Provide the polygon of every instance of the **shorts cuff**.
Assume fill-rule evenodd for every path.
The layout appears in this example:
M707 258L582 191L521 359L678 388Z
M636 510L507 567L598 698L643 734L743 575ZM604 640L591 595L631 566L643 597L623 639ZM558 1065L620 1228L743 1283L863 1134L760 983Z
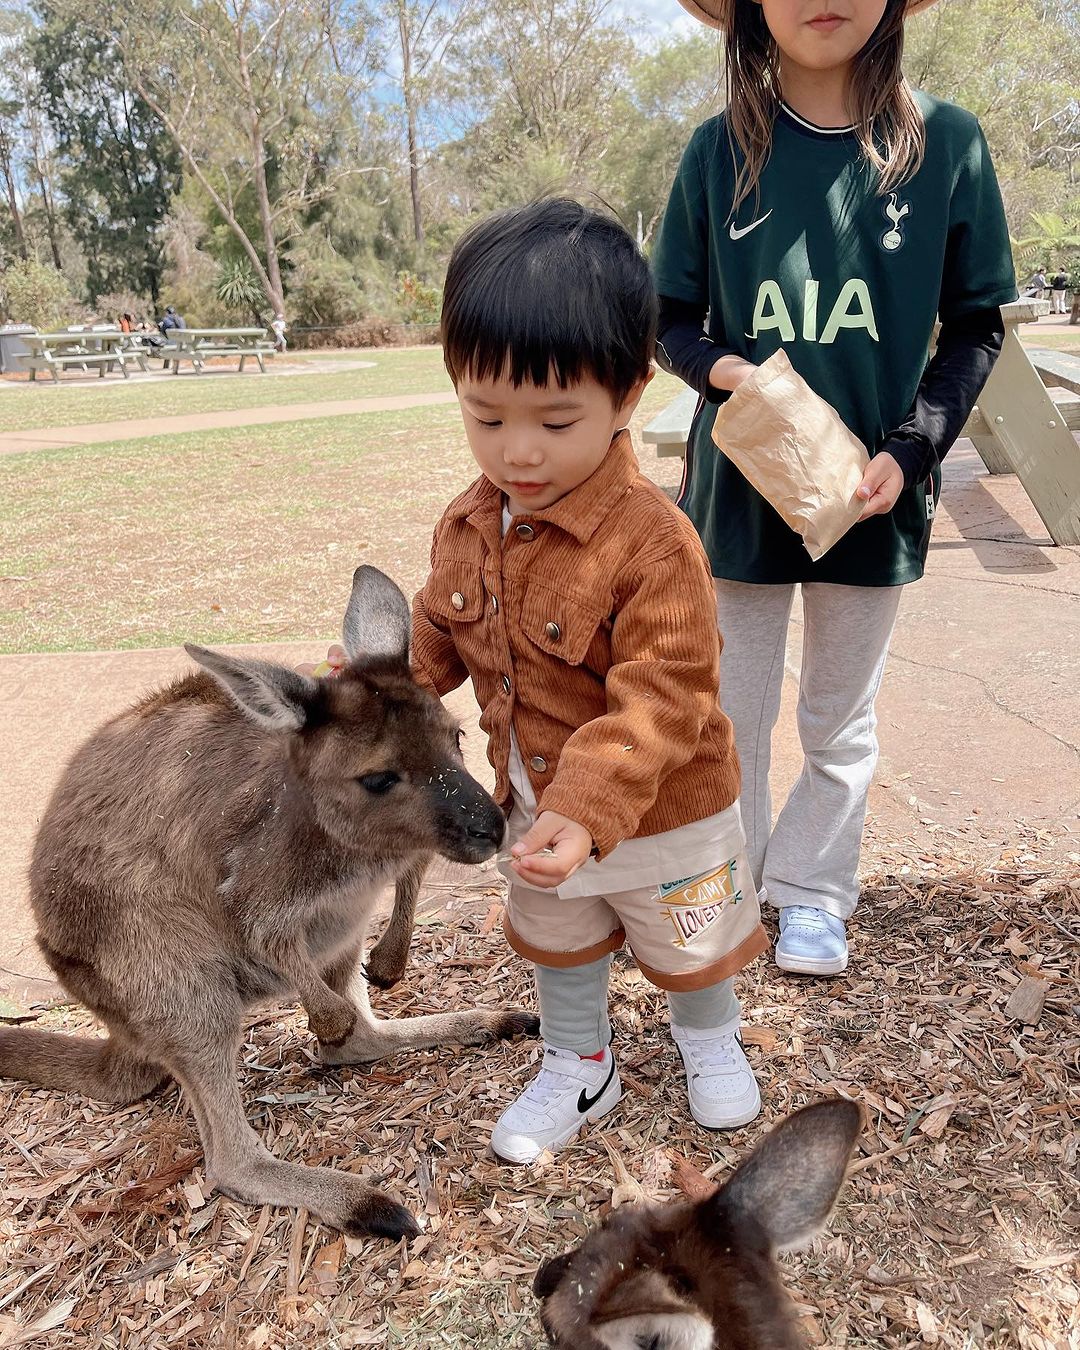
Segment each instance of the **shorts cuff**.
M620 927L615 929L603 940L588 947L573 951L548 951L537 947L525 941L513 928L508 913L504 910L502 922L504 934L509 945L515 952L535 964L550 968L569 968L586 965L620 949L625 941L625 931Z
M633 952L634 958L641 973L655 986L668 992L691 992L701 990L732 976L752 961L769 949L769 938L764 928L759 924L754 932L720 960L705 967L683 973L670 973L658 971L648 966Z

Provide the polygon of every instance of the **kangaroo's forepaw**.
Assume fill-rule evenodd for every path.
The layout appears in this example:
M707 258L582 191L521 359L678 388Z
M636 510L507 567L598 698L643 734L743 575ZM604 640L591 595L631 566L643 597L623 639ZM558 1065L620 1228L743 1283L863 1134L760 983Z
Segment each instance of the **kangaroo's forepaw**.
M392 989L400 980L404 974L405 966L380 960L377 948L371 954L367 962L361 966L361 973L370 985L382 990Z
M322 1045L337 1047L343 1045L353 1033L357 1018L355 1009L343 1000L341 1003L308 1013L309 1028Z

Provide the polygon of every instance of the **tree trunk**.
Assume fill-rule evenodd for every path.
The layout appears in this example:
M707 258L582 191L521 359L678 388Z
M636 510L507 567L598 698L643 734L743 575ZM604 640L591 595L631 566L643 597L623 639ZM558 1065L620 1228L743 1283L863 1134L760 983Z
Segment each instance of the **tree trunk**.
M24 260L28 259L28 251L21 214L19 210L11 158L11 145L6 133L0 130L0 170L3 174L8 204L14 230L17 250Z
M40 148L35 137L32 147L34 167L42 197L47 233L54 265L58 272L63 270L59 252L54 205L40 155Z
M251 117L251 133L253 157L254 183L262 228L266 265L264 288L269 302L274 313L284 313L283 287L281 281L278 252L273 227L273 219L265 168L265 147L257 111L253 110Z
M402 59L402 90L406 109L409 176L413 219L414 239L421 247L424 242L424 233L419 183L416 98L412 69L412 43L409 28L408 0L397 0L399 34Z
M416 243L422 247L424 243L424 231L420 198L419 175L417 156L418 152L416 130L415 111L410 100L407 104L408 132L408 145L410 190L413 214L414 236Z
M280 276L277 272L277 254L275 248L273 256L277 288L251 239L222 196L214 187L186 141L172 121L161 103L143 81L135 80L136 90L159 119L173 140L183 159L215 205L243 248L271 304L278 310L282 305ZM260 163L264 196L266 191L264 166Z

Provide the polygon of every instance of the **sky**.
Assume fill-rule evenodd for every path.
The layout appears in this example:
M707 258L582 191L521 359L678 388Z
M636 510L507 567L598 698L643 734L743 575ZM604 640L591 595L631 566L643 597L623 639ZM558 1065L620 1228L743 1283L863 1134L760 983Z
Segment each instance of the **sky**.
M614 0L613 8L634 18L659 35L669 32L676 27L684 31L690 31L699 25L683 8L678 0Z

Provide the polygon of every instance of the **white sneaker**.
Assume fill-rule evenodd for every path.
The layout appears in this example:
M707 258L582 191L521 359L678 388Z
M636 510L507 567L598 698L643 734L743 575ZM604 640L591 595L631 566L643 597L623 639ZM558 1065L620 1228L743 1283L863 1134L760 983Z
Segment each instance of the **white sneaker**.
M848 950L844 922L818 907L795 905L780 909L780 934L775 953L777 965L786 971L817 975L831 975L841 973L848 966Z
M734 1128L749 1123L760 1113L761 1101L758 1086L737 1036L738 1019L721 1027L705 1030L680 1027L672 1023L671 1031L686 1071L688 1096L691 1113L698 1123L710 1129Z
M522 1164L533 1162L545 1150L555 1152L566 1144L589 1122L598 1121L618 1103L622 1095L621 1083L610 1047L606 1049L602 1060L581 1059L576 1052L545 1045L544 1058L538 1075L503 1113L492 1132L491 1146L496 1155L505 1161Z

